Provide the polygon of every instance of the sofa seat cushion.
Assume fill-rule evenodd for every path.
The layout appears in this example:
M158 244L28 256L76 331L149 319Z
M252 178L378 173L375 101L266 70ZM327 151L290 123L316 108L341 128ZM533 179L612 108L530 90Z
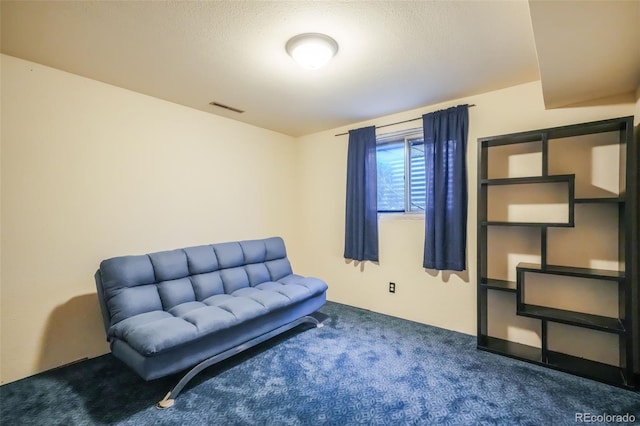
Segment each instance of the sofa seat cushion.
M135 350L144 355L150 355L193 339L197 337L198 331L195 325L180 318L176 317L165 311L153 311L134 316L126 319L111 327L110 334L114 337L128 342Z
M310 296L319 294L325 292L328 288L327 284L323 281L317 278L311 277L305 277L295 274L290 274L278 280L278 282L286 285L293 284L304 287L308 290Z
M269 310L263 305L250 298L228 295L218 295L205 299L204 303L223 310L232 314L238 322L246 321L252 319L269 312Z
M231 294L232 296L239 297L246 297L262 305L270 311L285 306L291 302L291 299L280 293L272 291L267 291L257 288L250 287L237 290Z
M177 306L168 312L195 326L197 331L198 336L209 333L228 328L234 325L239 321L233 313L215 306L210 306L200 302L190 302Z
M144 356L150 356L190 342L202 337L234 326L319 294L326 290L327 286L323 281L306 278L291 274L280 280L284 282L266 282L253 287L240 288L231 294L220 294L209 297L201 301L192 301L179 304L166 311L157 310L136 315L121 321L111 327L110 336L127 342L131 347Z
M277 282L265 282L254 287L260 291L279 294L287 298L289 303L300 301L312 296L312 293L305 287L295 284L287 284L287 285Z
M140 314L126 319L114 325L109 332L111 336L125 341L134 349L144 356L150 356L192 341L201 337L236 325L242 322L255 318L268 312L264 306L253 300L245 297L235 297L226 295L230 299L199 302L188 302L177 306L168 311L156 311ZM207 302L219 304L211 307Z

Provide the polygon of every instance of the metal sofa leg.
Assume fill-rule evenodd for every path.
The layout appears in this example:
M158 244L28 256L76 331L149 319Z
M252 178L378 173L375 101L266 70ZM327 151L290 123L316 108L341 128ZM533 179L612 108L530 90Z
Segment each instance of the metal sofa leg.
M166 395L162 400L157 403L156 407L159 409L165 409L173 406L177 397L182 390L195 376L208 367L224 360L243 351L259 344L293 328L305 323L310 323L319 328L324 325L312 316L305 316L246 342L205 360L198 364L185 374L180 380Z

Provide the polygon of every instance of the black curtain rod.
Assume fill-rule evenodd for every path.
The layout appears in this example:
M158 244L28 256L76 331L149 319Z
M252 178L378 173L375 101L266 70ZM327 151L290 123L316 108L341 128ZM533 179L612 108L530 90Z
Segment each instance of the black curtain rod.
M419 118L415 118L402 121L388 124L379 126L376 126L376 129L378 129L386 127L405 123L422 119L422 117L417 117ZM350 133L346 132L342 133L334 135L334 136L338 136L347 135ZM469 104L468 107L474 107L477 105L473 104Z

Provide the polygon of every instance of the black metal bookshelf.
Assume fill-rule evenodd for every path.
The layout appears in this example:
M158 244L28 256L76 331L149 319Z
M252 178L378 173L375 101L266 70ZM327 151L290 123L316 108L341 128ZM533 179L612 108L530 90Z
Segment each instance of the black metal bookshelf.
M633 116L478 139L478 244L477 251L478 265L477 288L478 318L477 345L478 349L540 365L622 387L635 389L640 385L638 321L640 305L638 275L639 227L638 220L638 138L633 136ZM555 139L590 135L604 132L617 132L626 184L625 192L619 196L587 197L575 197L575 174L549 174L549 142ZM617 210L618 230L619 263L625 270L609 270L577 267L569 265L552 265L547 263L548 233L553 228L571 228L575 226L575 205L608 205ZM564 222L498 221L488 219L489 188L494 185L514 185L517 191L526 191L529 184L567 183L568 220ZM611 317L525 302L527 274L544 274L553 284L554 276L572 277L578 280L597 280L597 285L617 286L618 302L618 317ZM520 263L515 267L516 281L490 276L488 263L491 256L497 255L488 249L489 230L495 227L526 227L539 231L540 263ZM549 349L549 323L557 323L615 335L619 342L619 364L612 365ZM515 300L514 311L516 315L540 321L541 347L532 346L489 335L488 320L490 314L488 296L491 292L512 293ZM489 152L492 148L533 142L540 143L541 171L539 176L489 178L488 167Z

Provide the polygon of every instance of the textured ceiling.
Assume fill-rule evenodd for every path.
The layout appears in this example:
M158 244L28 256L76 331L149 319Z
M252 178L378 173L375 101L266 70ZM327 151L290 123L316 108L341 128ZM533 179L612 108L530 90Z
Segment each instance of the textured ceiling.
M172 2L96 1L46 2L2 0L2 52L142 93L294 136L306 134L462 96L484 92L538 79L536 56L527 2L313 2L307 1L285 2ZM327 67L316 71L303 70L285 53L284 45L289 38L301 32L323 32L339 42L339 53ZM241 115L208 105L211 100L247 111Z
M3 1L1 5L1 47L3 53L46 65L166 100L295 136L332 128L387 114L540 79L528 2L520 1L481 2L477 1L346 2L320 1L271 2L255 1L166 2L104 1ZM339 42L339 54L324 69L312 71L302 69L285 53L284 45L289 38L302 32L319 32L328 34ZM239 114L208 105L211 100L247 111Z

